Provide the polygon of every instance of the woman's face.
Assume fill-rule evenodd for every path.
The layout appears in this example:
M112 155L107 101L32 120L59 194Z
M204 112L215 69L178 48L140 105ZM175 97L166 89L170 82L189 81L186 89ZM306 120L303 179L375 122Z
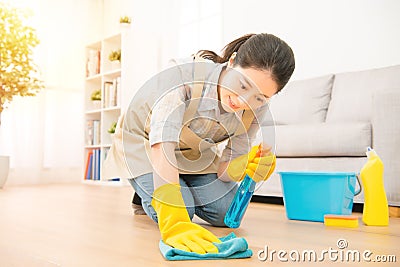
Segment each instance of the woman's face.
M250 68L242 68L238 66L232 67L231 60L226 69L221 74L218 87L219 99L225 111L230 112L235 112L242 110L256 109L263 105L265 105L274 94L277 93L278 87L277 83L272 79L269 71Z

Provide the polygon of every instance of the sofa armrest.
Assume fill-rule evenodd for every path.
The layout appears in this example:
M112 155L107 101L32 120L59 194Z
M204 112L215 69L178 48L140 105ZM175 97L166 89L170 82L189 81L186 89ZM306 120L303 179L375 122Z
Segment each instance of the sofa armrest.
M385 186L389 201L393 205L400 205L400 179L398 179L400 174L400 88L397 89L376 91L373 96L372 115L371 121L372 125L372 141L373 147L381 158L385 167L384 180L385 178Z

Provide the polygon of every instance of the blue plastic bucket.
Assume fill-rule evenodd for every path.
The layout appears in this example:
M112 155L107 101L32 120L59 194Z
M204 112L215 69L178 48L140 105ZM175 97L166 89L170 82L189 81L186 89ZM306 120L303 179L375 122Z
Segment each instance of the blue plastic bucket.
M361 189L357 192L355 192L356 181L358 181L356 173L346 172L277 172L280 174L285 208L288 219L323 222L325 214L349 215L352 213L353 201L354 196L359 193Z

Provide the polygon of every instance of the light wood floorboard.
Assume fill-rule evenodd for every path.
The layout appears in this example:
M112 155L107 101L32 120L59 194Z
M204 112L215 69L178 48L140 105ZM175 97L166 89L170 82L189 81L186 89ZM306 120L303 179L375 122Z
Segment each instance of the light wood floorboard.
M319 255L323 250L338 249L336 244L339 239L344 239L349 243L346 250L373 251L372 258L376 255L395 255L397 263L371 263L370 266L399 266L400 258L400 218L391 218L389 227L365 227L360 220L360 226L354 229L346 228L327 228L321 223L287 220L283 206L257 203L251 203L245 216L244 221L239 229L218 228L204 225L219 237L234 231L238 237L245 237L254 254L251 258L238 260L174 262L164 260L158 249L159 234L157 226L146 216L134 216L130 204L133 190L129 187L116 187L81 184L72 185L48 185L17 187L6 187L0 191L0 267L21 266L133 266L268 266L288 264L295 266L326 266L343 264L365 266L366 262L332 262L326 254L324 262L312 263L308 262L296 263L290 260L286 263L278 260L275 253L273 260L260 261L257 256L258 252L268 246L268 250L284 250L288 253L295 249L301 252L305 250L315 250ZM199 219L195 219L197 223L202 223Z

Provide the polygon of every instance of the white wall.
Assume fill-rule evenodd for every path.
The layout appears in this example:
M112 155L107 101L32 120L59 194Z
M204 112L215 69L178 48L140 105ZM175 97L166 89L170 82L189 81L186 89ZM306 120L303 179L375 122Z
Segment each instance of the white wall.
M400 64L400 36L399 32L400 26L400 1L394 0L282 0L249 0L245 2L240 0L223 0L223 39L225 43L245 33L254 32L267 32L277 35L287 42L293 48L296 58L296 68L293 79L301 79L330 73L365 69Z
M226 44L232 40L244 34L252 32L256 33L265 32L274 34L282 38L293 48L296 58L296 69L292 79L302 79L332 73L382 67L391 65L400 64L400 54L398 50L400 46L400 18L397 13L400 8L400 1L394 0L256 0L191 0L189 5L187 0L153 0L149 1L131 0L122 0L118 1L104 0L106 11L104 17L105 32L111 32L116 29L117 19L121 14L133 14L133 26L137 34L138 47L143 53L153 55L148 60L156 60L159 67L164 65L169 58L180 56L190 50L189 45L193 45L192 53L200 49L212 49L218 52ZM210 9L221 10L222 26L204 23L196 36L182 35L187 25L184 21L196 20L204 14L211 13ZM216 42L214 36L215 28L221 27L221 39ZM185 51L178 51L186 38ZM192 10L190 6L198 6L198 10ZM215 48L217 43L221 43L219 49ZM207 36L207 31L214 32ZM153 40L158 40L156 46Z

